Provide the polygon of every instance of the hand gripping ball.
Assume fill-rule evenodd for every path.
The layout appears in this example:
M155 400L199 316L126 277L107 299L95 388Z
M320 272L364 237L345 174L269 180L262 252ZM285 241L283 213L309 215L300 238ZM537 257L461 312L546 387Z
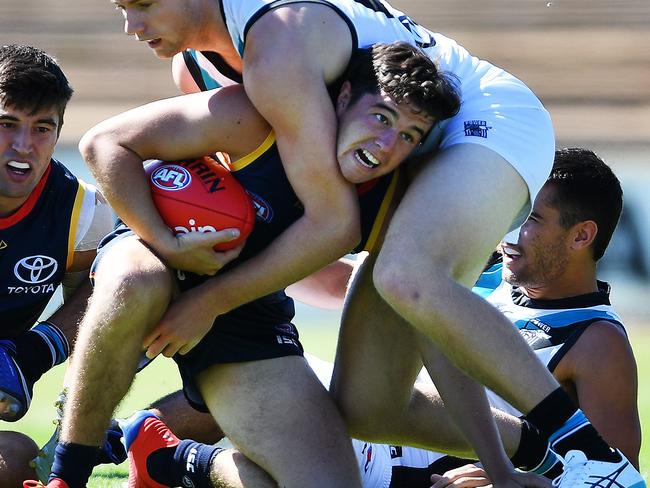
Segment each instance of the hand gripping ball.
M237 239L216 245L214 249L222 251L235 247L244 241L252 231L255 220L255 214L251 199L246 191L227 168L208 156L199 158L172 162L154 161L147 164L145 170L149 180L153 201L164 222L176 234L195 232L214 232L228 228L238 228L241 234Z

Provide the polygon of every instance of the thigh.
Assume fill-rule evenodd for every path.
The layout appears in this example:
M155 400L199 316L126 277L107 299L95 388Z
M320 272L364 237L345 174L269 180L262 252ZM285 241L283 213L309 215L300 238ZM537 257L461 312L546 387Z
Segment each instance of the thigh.
M481 145L465 143L455 145L426 160L419 161L419 168L392 219L379 256L376 273L397 274L408 289L410 285L424 286L434 283L432 268L448 273L470 287L499 241L517 221L517 217L528 203L528 187L517 171L502 157L493 150ZM384 276L384 280L395 281L394 276Z
M267 360L216 365L202 372L197 379L201 393L209 409L227 436L240 451L269 473L281 486L306 488L311 486L346 487L360 486L358 467L345 426L329 395L302 357L285 357Z
M414 329L390 308L381 298L373 286L372 277L375 257L371 255L363 263L354 277L346 299L339 336L334 371L330 390L342 409L347 420L355 425L365 419L378 421L382 413L390 417L397 409L403 409L410 401L413 384L423 364L417 350L418 338Z

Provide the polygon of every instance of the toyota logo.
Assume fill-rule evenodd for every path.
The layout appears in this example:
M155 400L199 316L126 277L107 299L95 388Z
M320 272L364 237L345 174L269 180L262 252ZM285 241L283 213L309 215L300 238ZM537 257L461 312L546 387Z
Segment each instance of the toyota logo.
M37 255L24 258L17 262L14 268L15 276L21 281L28 284L37 284L45 282L55 274L58 268L57 261L51 257L43 255Z

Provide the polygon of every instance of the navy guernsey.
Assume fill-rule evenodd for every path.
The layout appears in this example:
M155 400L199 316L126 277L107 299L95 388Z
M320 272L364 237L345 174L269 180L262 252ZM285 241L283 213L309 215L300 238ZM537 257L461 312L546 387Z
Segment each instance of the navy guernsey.
M76 228L85 187L59 162L53 159L39 183L28 199L16 213L0 220L0 338L12 338L28 329L34 324L56 290L73 259Z

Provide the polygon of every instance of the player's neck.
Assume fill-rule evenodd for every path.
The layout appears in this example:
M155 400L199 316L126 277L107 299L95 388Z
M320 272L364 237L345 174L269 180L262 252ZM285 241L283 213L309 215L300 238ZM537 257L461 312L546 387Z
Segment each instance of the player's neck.
M594 263L589 265L568 266L563 274L545 283L538 286L526 286L522 287L522 291L530 298L540 300L549 300L569 298L597 292L598 288L596 277L596 268Z

